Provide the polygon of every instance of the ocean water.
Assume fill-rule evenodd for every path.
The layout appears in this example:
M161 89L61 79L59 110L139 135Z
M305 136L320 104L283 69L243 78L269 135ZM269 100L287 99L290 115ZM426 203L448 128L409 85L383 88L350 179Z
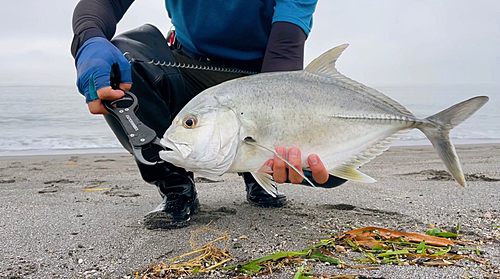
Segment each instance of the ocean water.
M15 155L48 154L80 153L103 152L107 150L111 152L126 152L119 143L101 115L93 115L89 112L83 96L78 93L76 87L53 87L45 86L37 87L8 86L0 88L0 141L0 156Z
M83 97L78 93L76 87L48 87L0 86L0 156L9 156L43 154L59 154L111 152L126 152L121 146L107 125L102 116L89 113ZM489 96L490 100L485 106L469 119L454 129L451 134L452 141L456 144L465 144L496 143L500 142L500 86L458 86L419 86L375 87L380 91L399 102L412 112L418 117L426 117L472 96L485 95ZM428 141L420 131L414 130L403 137L394 145L430 145Z
M397 101L404 106L416 116L420 118L424 118L434 114L455 104L475 96L490 96L489 101L484 106L468 119L453 129L450 134L453 144L467 144L500 143L500 85L455 85L439 86L433 85L431 86L410 86L384 87L382 86L375 88ZM415 129L403 136L395 145L430 145L430 143L423 133Z

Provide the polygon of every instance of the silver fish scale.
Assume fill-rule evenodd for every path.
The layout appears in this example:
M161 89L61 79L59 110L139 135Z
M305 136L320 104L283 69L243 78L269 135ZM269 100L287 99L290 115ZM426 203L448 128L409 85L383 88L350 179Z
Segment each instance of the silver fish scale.
M211 89L214 95L232 100L233 108L240 118L245 136L251 136L259 143L270 148L274 148L281 144L286 147L297 146L302 149L303 163L307 166L306 155L313 153L319 154L326 166L335 166L357 155L364 156L362 152L401 130L414 126L417 119L412 115L403 115L395 108L372 96L355 91L353 87L340 81L323 77L304 71L289 73L272 73L253 76L231 81ZM256 128L254 123L258 123Z

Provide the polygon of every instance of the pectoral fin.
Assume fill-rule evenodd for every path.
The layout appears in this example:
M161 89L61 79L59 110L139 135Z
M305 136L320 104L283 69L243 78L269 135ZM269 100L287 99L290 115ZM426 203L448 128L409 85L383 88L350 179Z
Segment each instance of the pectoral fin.
M278 192L275 181L273 180L271 175L261 171L257 171L255 172L251 172L251 173L254 178L263 189L269 194L275 198L277 197Z
M312 187L317 187L302 173L304 172L300 171L287 160L278 154L276 151L261 145L257 143L254 139L250 137L246 137L244 140L244 142L250 145L258 147L266 150L272 153L276 156L282 160L291 168L301 175L301 177L307 181Z
M369 176L357 170L352 166L345 165L341 165L329 171L329 173L335 176L345 179L359 182L368 183L372 183L376 182L376 180Z

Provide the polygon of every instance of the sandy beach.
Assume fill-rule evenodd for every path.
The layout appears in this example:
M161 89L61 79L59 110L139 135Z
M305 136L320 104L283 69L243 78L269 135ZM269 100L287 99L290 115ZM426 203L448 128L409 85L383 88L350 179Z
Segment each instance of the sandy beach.
M142 222L143 216L161 202L156 187L142 180L131 156L127 154L97 154L0 157L0 278L133 278L135 273L151 264L166 260L190 251L189 239L194 231L210 223L211 228L228 234L230 238L228 250L232 255L234 264L281 251L300 250L310 246L312 242L345 232L355 227L375 226L424 234L432 224L451 232L461 222L460 237L472 242L481 251L485 264L464 259L445 268L413 265L375 265L375 270L343 269L321 263L308 262L315 273L344 274L362 274L369 278L463 278L500 278L500 144L456 146L468 184L464 189L442 172L445 167L431 146L393 147L363 167L363 172L377 179L378 183L368 184L349 182L338 188L326 189L287 184L281 186L280 191L286 193L289 202L287 206L277 209L253 207L246 201L244 184L237 175L225 175L214 182L200 180L197 184L201 210L188 227L172 230L146 230ZM296 268L286 268L264 278L292 278ZM352 251L334 254L343 261L357 257ZM219 278L218 273L198 274L192 278ZM211 240L214 236L198 239L200 243Z

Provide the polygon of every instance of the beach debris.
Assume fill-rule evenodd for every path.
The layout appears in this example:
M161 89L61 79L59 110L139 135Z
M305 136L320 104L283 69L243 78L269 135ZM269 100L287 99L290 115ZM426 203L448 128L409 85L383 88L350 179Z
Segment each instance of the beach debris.
M297 265L301 260L314 259L321 262L334 263L338 268L377 269L374 265L381 264L416 265L440 267L454 265L458 260L467 259L485 265L489 260L476 257L480 255L480 250L476 248L466 248L461 241L447 239L458 237L460 223L457 227L457 233L446 232L436 227L423 234L397 231L378 227L368 227L355 229L322 241L302 251L288 252L280 252L246 263L237 265L236 270L249 274L267 274L281 266ZM361 262L361 266L349 264L337 257L345 254L348 250L364 254L367 258L354 258L353 260ZM313 274L297 278L370 278L359 274L349 275L351 277L334 277L338 275ZM276 261L280 259L288 259L286 261ZM301 270L309 272L305 267ZM271 266L268 261L274 262ZM235 268L232 266L226 268Z
M457 225L457 233L443 231L439 227L434 226L424 234L398 231L379 227L370 227L358 228L327 239L323 239L300 251L282 251L271 254L246 262L225 266L232 258L231 254L226 249L230 238L227 234L210 228L208 225L194 232L190 240L192 251L164 262L153 264L146 270L138 272L135 276L142 279L157 278L177 278L203 272L219 272L223 273L236 272L237 278L255 278L255 276L264 276L288 269L296 270L293 278L304 279L335 279L344 278L348 279L377 278L361 274L348 274L340 275L321 273L316 274L308 263L319 262L339 268L350 268L367 270L378 269L377 265L392 264L405 266L414 265L433 267L444 267L452 265L462 266L456 262L465 258L477 264L487 265L489 260L482 257L482 252L477 247L471 248L465 246L463 241L457 240L461 224ZM217 235L217 238L200 247L194 240L201 232L207 232ZM356 258L355 253L361 253L365 258ZM222 248L216 247L216 244L223 242ZM237 239L246 239L245 235ZM351 264L356 261L362 264Z
M327 242L321 242L320 244L314 245L302 251L293 251L279 252L256 259L245 263L225 267L222 269L229 270L233 269L235 270L249 275L262 274L271 274L276 270L288 266L295 266L302 263L307 259L315 260L343 267L344 263L337 258L330 256L333 255L330 251L321 248L326 245L331 245Z
M109 190L112 188L87 188L83 189L83 191L100 191Z
M108 181L94 179L89 181L88 180L85 184L85 187L87 187L82 190L86 192L91 191L104 191L111 190L111 187L101 187Z
M432 236L442 237L447 238L454 238L458 237L459 230L460 230L461 223L459 223L457 227L457 233L442 231L441 230L439 227L432 227L430 230L426 231L426 234Z
M306 265L304 263L297 271L294 276L293 279L301 279L305 277L308 278L310 278L309 275L312 275L312 267L308 266L304 266Z
M209 227L210 223L205 226L193 232L189 241L192 251L179 256L172 258L165 262L161 262L157 264L153 264L146 270L137 274L140 279L159 278L177 278L198 273L210 271L222 266L226 263L232 260L232 256L226 249L229 242L229 237L227 234ZM196 241L196 237L204 232L209 232L218 236L217 238L201 246L200 247ZM216 246L221 244L221 247Z
M470 248L460 247L464 242L456 240L451 240L448 238L457 238L461 223L457 227L457 233L446 232L436 227L429 230L424 234L402 232L376 227L368 227L356 229L345 233L335 238L335 244L349 248L353 251L362 253L367 257L354 259L363 263L378 264L422 265L427 266L446 266L454 264L457 261L465 258L476 262L478 261L486 263L486 260L475 258L469 253L464 253L464 251L471 250L477 251L476 255L480 256L480 251L476 248Z
M421 243L419 242L426 241L429 245L440 246L454 246L454 242L450 240L440 237L430 235L426 235L415 233L402 232L376 227L366 227L353 230L345 233L337 237L337 239L343 239L345 238L355 242L360 245L364 245L370 247L368 248L373 248L373 246L379 244L379 239L396 240L400 239L407 241Z
M293 278L294 279L385 279L385 277L373 277L368 275L358 274L345 274L339 275L323 273L317 274L313 274L312 269L312 267L308 266L303 266L299 268L299 270L295 274Z
M366 227L352 230L331 238L323 240L304 250L298 251L278 252L255 260L226 267L222 269L234 269L249 275L262 275L269 274L285 266L295 267L307 260L314 260L331 264L341 268L377 269L372 264L390 264L436 266L440 267L454 264L458 260L465 258L475 261L480 260L460 253L461 249L456 246L455 242L444 237L457 237L457 234L443 231L436 226L425 234L403 232L377 227ZM303 265L297 269L296 278L369 278L358 274L348 275L351 277L336 277L337 275L328 276L324 274L312 274L312 268ZM335 256L344 254L348 250L364 254L366 258L353 259L367 265L357 266L348 263Z

